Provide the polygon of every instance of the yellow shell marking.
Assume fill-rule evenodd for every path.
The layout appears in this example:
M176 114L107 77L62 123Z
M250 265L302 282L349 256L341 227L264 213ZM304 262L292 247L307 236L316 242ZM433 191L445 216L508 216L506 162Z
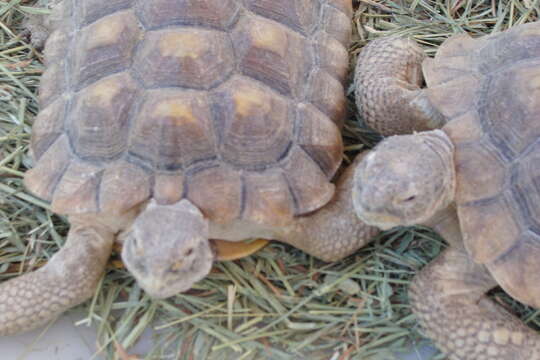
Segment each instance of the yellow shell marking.
M287 49L287 37L285 32L277 26L269 23L261 22L257 22L259 23L253 24L251 35L253 42L254 46L268 50L278 54L283 57L286 55Z
M235 106L237 114L242 117L246 117L251 116L255 114L265 114L269 112L271 107L271 103L266 94L262 91L258 89L249 87L241 87L238 92L234 94L233 99L234 97Z
M161 55L166 57L187 58L196 59L202 56L206 52L208 51L209 41L200 35L191 33L170 33L162 36L159 42L159 50Z
M88 104L104 108L112 106L114 98L123 90L121 84L118 80L118 78L113 78L115 79L110 79L99 82L90 88L88 96L86 100Z
M124 24L120 18L116 18L106 21L102 21L95 24L90 32L89 40L88 44L90 48L94 48L113 44L118 43L121 35L124 31Z
M191 106L186 104L182 102L177 99L168 99L160 102L156 107L153 113L153 116L159 118L167 118L172 120L174 125L191 124L197 122L197 119L193 113Z

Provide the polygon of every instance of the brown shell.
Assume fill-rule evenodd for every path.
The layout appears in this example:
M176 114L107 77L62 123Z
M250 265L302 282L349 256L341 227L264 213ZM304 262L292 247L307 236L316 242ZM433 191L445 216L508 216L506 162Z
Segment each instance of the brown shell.
M540 277L540 179L540 22L519 26L508 31L476 40L461 35L445 43L426 71L432 101L451 121L443 128L456 145L455 157L457 176L456 202L466 247L476 262L487 264L495 273L502 271L496 277L505 288L512 292L510 284L515 284L514 294L525 296L521 282L525 273L531 283L539 283Z
M37 164L26 176L27 187L37 195L52 202L52 209L60 213L121 212L151 197L162 203L172 203L187 197L214 221L225 222L237 219L248 219L269 224L283 224L294 216L312 211L324 205L333 196L334 188L330 181L341 162L342 146L339 127L345 113L344 81L348 66L347 49L350 33L351 0L88 0L74 7L74 0L64 0L55 10L56 28L46 43L45 56L47 67L40 90L41 111L35 122L31 148Z

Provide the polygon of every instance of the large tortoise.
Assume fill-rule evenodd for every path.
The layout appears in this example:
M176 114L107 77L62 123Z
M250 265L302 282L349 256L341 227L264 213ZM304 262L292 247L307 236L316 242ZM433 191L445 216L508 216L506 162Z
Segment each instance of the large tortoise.
M390 38L372 42L366 54L385 57L380 66L365 60L361 66L376 66L374 72L386 73L387 78L380 87L366 78L360 80L365 86L359 93L364 111L377 128L380 113L375 102L387 95L385 86L394 97L388 102L385 119L397 122L388 128L398 129L400 119L416 122L419 129L445 123L440 129L387 138L362 160L355 173L353 199L358 216L369 224L385 229L398 225L424 224L433 227L449 242L450 247L415 278L410 294L413 309L427 333L452 360L513 360L540 359L540 336L485 296L487 291L499 285L513 297L529 305L540 307L540 22L518 26L505 32L475 39L463 34L454 36L444 42L433 59L426 59L422 65L417 49L410 40ZM428 88L420 89L417 81L421 65ZM407 77L390 75L396 69L414 76ZM394 53L409 54L405 57L387 57Z
M65 0L55 8L50 22L54 28L44 47L46 67L40 90L41 109L33 127L31 149L37 165L25 175L25 184L32 193L51 202L52 211L69 216L71 226L65 246L41 269L0 284L0 335L24 331L40 325L91 296L104 269L114 240L123 242L122 259L141 287L153 297L164 298L185 290L208 273L216 254L208 239L238 241L253 237L282 240L326 261L344 257L363 245L377 230L362 223L354 214L351 194L352 170L346 171L336 186L330 182L340 165L343 151L340 127L346 111L344 85L348 64L347 47L351 30L352 0L87 0L80 2Z

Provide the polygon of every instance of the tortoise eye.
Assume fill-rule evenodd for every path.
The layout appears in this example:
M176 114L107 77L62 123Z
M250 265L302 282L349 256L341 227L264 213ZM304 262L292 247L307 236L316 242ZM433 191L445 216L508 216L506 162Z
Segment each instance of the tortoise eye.
M193 254L194 250L195 249L191 248L189 249L185 252L185 256L189 256Z

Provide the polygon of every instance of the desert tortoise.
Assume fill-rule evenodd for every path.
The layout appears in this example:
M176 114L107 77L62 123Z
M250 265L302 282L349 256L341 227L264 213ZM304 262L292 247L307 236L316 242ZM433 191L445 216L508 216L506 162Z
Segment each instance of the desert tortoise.
M410 292L413 309L427 333L451 359L468 360L493 359L506 360L540 359L540 336L486 297L485 293L498 284L517 300L540 308L540 22L517 26L505 32L475 39L465 34L456 35L444 42L433 59L426 59L422 66L427 88L421 89L409 84L398 90L399 85L416 77L388 79L391 93L404 95L399 99L392 99L395 109L387 114L399 122L401 112L407 120L421 114L418 127L440 123L440 115L447 121L441 129L387 138L365 157L355 172L353 202L360 218L370 224L385 229L398 225L426 224L438 231L451 245L438 259L424 269L415 279ZM397 57L381 62L383 68L376 71L389 73L392 67L413 66L419 69L421 58L410 41L392 38L372 42L371 55L410 54L406 59ZM377 120L377 106L370 103L384 97L384 88L369 89L374 83L366 80L364 111ZM400 73L418 74L419 70L401 69ZM429 114L435 114L433 123L429 123Z
M31 149L37 164L24 177L28 190L51 203L52 211L69 216L71 228L65 245L44 268L0 284L0 335L35 328L89 297L94 291L116 239L123 242L122 259L141 287L154 297L164 298L187 289L207 274L216 256L208 238L236 241L254 237L284 241L326 261L342 258L360 247L378 230L361 222L353 212L351 187L353 170L347 170L336 186L330 182L341 163L343 149L340 129L346 110L343 85L348 67L347 49L351 30L352 0L96 0L65 0L56 7L51 18L53 30L44 47L46 67L40 90L41 109L33 127Z

